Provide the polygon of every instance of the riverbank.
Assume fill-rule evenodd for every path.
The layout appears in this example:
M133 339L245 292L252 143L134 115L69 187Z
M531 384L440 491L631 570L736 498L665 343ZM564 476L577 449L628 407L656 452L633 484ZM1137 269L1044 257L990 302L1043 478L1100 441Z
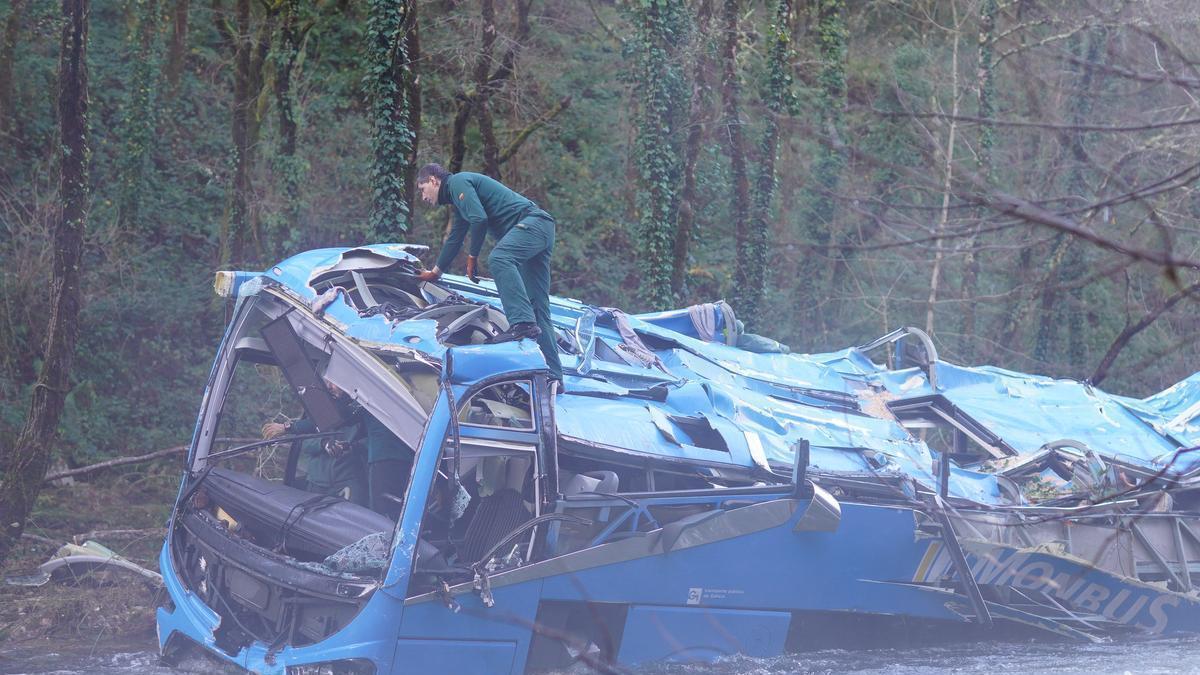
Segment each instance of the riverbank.
M41 494L24 537L0 573L4 576L29 574L51 557L62 544L94 540L141 566L158 571L157 558L170 508L178 488L178 467L164 462L95 477L91 481L46 487ZM93 572L67 582L52 580L39 588L0 584L0 648L36 649L37 643L55 645L67 642L83 647L89 640L99 644L130 641L153 645L157 589L134 575L121 572Z

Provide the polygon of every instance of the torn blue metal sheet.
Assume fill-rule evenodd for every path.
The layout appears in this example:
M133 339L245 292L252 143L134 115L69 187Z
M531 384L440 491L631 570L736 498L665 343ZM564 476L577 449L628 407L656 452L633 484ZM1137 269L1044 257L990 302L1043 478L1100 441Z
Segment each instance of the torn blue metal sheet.
M1200 446L1200 372L1162 391L1140 400L1121 397L1115 398L1158 431L1186 447Z
M1173 460L1180 444L1156 430L1117 398L1099 389L1077 381L1024 374L992 367L968 368L937 362L938 389L931 389L927 377L918 369L889 371L871 376L899 400L910 400L927 396L941 396L995 434L1020 453L1033 454L1047 444L1063 439L1073 439L1107 458L1158 468ZM1172 473L1185 473L1192 468L1189 463L1170 467Z
M499 372L533 372L545 369L545 362L536 344L528 340L490 345L470 345L453 347L453 353L451 377L454 384L469 385L493 377Z

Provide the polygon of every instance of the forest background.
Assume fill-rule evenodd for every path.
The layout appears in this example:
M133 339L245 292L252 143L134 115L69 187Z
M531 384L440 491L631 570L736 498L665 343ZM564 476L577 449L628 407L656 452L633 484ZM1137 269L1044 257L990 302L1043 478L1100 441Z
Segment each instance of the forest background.
M1190 0L421 0L92 0L86 19L83 146L67 143L59 104L67 40L63 12L84 0L0 0L0 448L14 449L37 395L52 315L56 231L72 212L82 226L77 333L67 388L41 387L63 396L52 456L59 469L186 444L228 308L211 292L215 269L260 269L303 249L388 240L440 245L446 213L413 203L413 171L425 161L492 174L545 207L558 221L552 292L637 312L728 298L752 330L780 339L797 351L826 351L861 343L907 324L930 332L943 359L1090 380L1116 392L1144 397L1197 370L1200 178L1200 9ZM64 195L64 172L79 164L82 189Z

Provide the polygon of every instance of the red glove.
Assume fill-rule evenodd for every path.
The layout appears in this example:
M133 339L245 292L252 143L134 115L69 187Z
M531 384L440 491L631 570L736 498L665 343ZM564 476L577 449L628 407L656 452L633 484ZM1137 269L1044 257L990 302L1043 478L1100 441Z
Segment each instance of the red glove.
M474 283L478 283L478 278L476 275L477 257L468 255L466 265L466 276Z
M426 270L421 272L416 276L422 281L437 281L442 275L441 270L436 266L431 270Z

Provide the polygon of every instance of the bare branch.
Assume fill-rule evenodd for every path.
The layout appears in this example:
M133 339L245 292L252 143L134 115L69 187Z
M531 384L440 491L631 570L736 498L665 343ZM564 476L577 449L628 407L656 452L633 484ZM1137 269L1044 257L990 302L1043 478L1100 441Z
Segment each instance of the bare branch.
M1140 320L1132 324L1127 324L1114 340L1090 379L1092 383L1097 385L1107 377L1110 368L1120 353L1133 337L1148 327L1164 313L1169 310L1183 298L1191 296L1200 291L1200 282L1182 289L1145 314Z
M499 158L500 165L506 162L512 157L531 134L547 124L569 107L573 98L568 95L561 99L558 103L521 130L505 148Z
M1086 132L1127 133L1190 126L1200 124L1200 117L1188 118L1172 122L1149 123L1138 125L1119 126L1076 124L1069 124L988 118L966 115L955 115L940 113L895 112L873 109L872 112L885 117L933 118L959 122L964 122L997 126L1025 128L1032 128Z

